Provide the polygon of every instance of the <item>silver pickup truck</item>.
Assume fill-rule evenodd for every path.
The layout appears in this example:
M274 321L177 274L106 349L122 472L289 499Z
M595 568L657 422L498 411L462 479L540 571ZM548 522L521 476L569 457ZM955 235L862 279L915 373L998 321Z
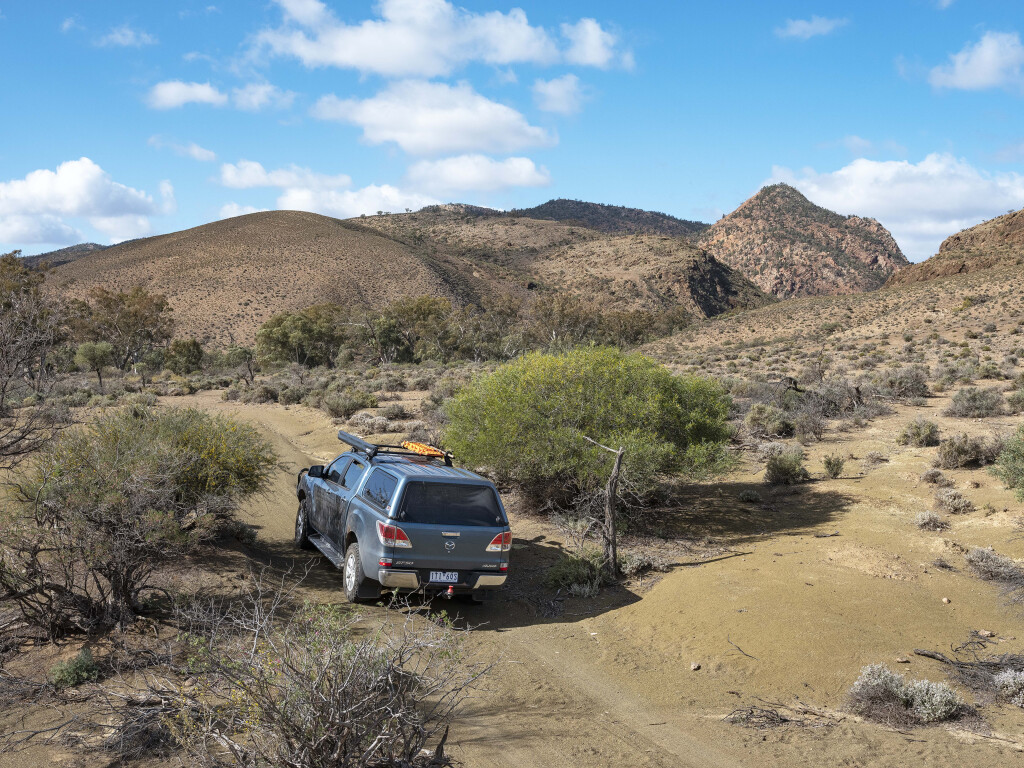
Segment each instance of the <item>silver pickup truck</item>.
M300 548L320 550L342 573L346 598L352 602L378 599L384 589L406 592L440 593L445 596L465 595L477 601L504 584L508 573L511 533L501 498L492 482L472 472L452 466L451 455L430 446L407 442L400 446L375 445L340 430L338 439L352 447L326 465L314 465L299 472L296 490L299 502L295 525L295 542Z

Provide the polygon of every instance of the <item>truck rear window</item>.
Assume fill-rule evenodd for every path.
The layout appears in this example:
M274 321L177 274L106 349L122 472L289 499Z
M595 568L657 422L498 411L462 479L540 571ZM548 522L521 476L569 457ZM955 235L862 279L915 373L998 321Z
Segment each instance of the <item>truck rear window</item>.
M466 526L482 526L497 527L504 526L505 522L494 491L490 487L467 485L421 482L410 482L406 486L397 519L410 523Z

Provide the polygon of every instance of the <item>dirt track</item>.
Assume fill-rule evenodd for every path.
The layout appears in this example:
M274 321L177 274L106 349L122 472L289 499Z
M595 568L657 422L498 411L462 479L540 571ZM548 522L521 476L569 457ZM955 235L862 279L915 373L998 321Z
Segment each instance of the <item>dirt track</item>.
M733 555L691 567L678 567L641 594L621 588L595 600L564 601L559 612L546 611L514 584L496 602L477 607L439 601L436 607L458 612L473 627L469 647L485 658L500 656L502 661L467 707L450 740L451 752L468 766L798 766L979 765L1015 754L1024 718L1010 706L983 712L993 729L987 738L956 728L928 728L904 735L839 714L843 693L864 664L910 655L913 647L947 648L973 628L992 627L1010 643L1000 650L1018 650L1024 622L1001 604L995 588L966 574L929 571L930 560L947 549L941 537L923 535L904 520L927 493L910 483L924 464L919 451L910 450L868 475L769 501L764 517L752 516L732 525ZM281 471L267 495L251 507L252 522L260 527L260 549L275 558L293 558L294 472L339 452L335 428L323 414L300 407L224 403L215 392L173 400L250 419L264 430L281 458ZM791 705L798 700L836 713L843 721L831 728L791 727L766 731L745 729L722 721L731 710L758 702L758 697ZM545 522L513 515L514 561L520 581L556 555L558 545ZM966 520L946 536L979 543L993 541L999 551L1017 555L1006 531L1010 518L1001 514L988 519ZM703 498L690 525L720 526L738 488L762 488L753 476L739 475L718 490L719 500ZM306 583L310 599L340 600L340 575L321 559ZM938 665L915 657L900 670L937 681L945 677ZM857 438L861 450L891 434L892 425L882 420ZM981 492L1000 503L1013 499L988 478ZM817 537L840 529L842 537Z

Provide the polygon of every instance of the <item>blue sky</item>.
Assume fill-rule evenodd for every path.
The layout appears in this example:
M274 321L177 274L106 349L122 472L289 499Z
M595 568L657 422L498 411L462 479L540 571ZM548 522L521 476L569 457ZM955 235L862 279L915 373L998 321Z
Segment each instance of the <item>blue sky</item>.
M4 121L0 131L0 249L36 253L87 239L105 243L181 229L257 209L299 208L342 217L454 200L511 209L561 196L651 209L711 222L772 181L791 182L816 202L843 213L873 216L890 228L912 261L933 254L944 236L1024 204L1024 3L980 0L896 0L859 2L467 2L457 5L441 0L382 0L378 3L307 0L216 0L151 3L0 0L0 65Z

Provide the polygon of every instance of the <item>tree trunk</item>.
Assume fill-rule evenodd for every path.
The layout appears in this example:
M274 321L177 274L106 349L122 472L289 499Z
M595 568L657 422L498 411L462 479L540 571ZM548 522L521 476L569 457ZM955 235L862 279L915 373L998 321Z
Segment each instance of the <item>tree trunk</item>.
M604 554L605 567L611 580L618 578L616 521L617 487L624 453L624 449L620 447L616 454L614 465L608 483L606 491L605 518L604 534L605 542Z
M104 388L102 376L101 368L97 368L96 371L98 378L99 386L101 393L104 393Z

